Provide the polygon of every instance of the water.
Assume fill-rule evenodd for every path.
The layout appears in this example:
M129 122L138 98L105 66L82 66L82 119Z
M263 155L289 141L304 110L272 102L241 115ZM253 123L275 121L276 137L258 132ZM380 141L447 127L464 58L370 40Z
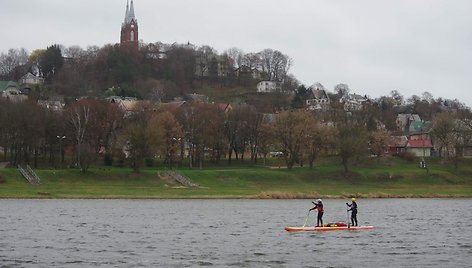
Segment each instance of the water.
M301 226L312 203L308 200L0 200L0 267L196 267L201 266L230 267L469 267L472 262L472 214L471 199L359 199L359 223L363 225L375 225L375 230L286 233L283 229L284 225ZM347 221L345 200L325 200L325 221ZM309 223L314 223L317 213L311 213Z

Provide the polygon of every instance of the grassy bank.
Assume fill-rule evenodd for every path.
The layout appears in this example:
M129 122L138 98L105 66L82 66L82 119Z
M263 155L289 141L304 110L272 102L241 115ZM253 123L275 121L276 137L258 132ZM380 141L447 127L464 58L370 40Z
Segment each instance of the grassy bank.
M33 187L22 177L16 169L0 169L0 198L301 198L324 197L344 197L354 195L360 197L472 197L472 163L463 163L456 170L453 166L432 163L428 172L419 168L415 163L396 161L373 162L362 166L353 167L351 174L347 177L343 174L341 165L334 163L326 163L313 167L297 167L291 170L275 167L227 167L215 167L203 169L178 169L177 171L195 182L201 187L183 187L178 184L161 179L157 174L162 168L148 168L137 175L127 168L94 168L84 174L74 169L52 170L36 170L43 184Z

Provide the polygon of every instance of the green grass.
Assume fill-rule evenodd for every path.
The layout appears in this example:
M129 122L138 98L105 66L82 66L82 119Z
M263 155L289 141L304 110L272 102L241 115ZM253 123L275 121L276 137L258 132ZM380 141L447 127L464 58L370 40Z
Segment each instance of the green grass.
M296 167L291 170L285 168L254 166L214 166L200 170L196 169L182 168L177 171L201 186L196 188L181 188L159 179L156 173L162 169L152 168L144 169L140 174L134 174L130 168L93 168L85 174L74 169L52 170L36 170L43 183L37 187L27 183L16 169L0 169L0 198L298 198L321 197L344 197L354 195L360 197L472 197L472 162L464 163L457 169L450 165L432 161L428 173L423 169L418 168L416 163L405 162L395 159L378 162L374 160L359 166L354 166L349 176L345 176L340 165L335 161L324 160L314 167Z

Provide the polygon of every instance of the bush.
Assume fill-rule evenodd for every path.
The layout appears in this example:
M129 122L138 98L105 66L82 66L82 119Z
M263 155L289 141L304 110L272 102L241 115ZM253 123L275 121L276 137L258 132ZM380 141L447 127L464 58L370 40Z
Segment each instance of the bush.
M409 162L413 162L414 161L416 157L413 153L409 152L402 152L404 153L400 153L399 156L400 158Z
M149 167L153 167L154 165L154 159L152 158L146 158L145 161L146 166Z
M113 157L112 155L107 153L107 154L104 155L104 165L107 166L112 166L113 164Z

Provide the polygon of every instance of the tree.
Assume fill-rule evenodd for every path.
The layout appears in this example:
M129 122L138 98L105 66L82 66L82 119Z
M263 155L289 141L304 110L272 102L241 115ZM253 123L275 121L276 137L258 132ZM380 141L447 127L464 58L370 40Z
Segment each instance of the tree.
M273 127L272 132L274 136L274 140L276 140L280 146L282 152L283 152L285 161L288 169L292 169L296 161L300 160L303 147L307 145L307 141L309 140L312 133L315 122L312 114L306 111L301 110L297 111L287 111L279 114Z
M15 74L15 70L20 67L26 65L28 61L28 53L26 49L22 48L20 49L9 49L7 54L1 53L0 56L0 78L7 80L16 80L19 78L17 74ZM23 75L24 73L20 74Z
M323 151L326 152L335 147L335 138L337 133L335 128L329 125L325 124L321 124L320 122L316 122L316 125L313 125L312 128L311 133L309 134L307 147L306 147L308 154L308 162L311 169L314 165L314 162Z
M209 72L212 62L215 58L217 54L216 50L211 47L207 45L204 45L197 49L196 54L197 63L201 80L204 78L205 74L209 75Z
M233 68L237 69L241 67L243 64L244 53L241 49L234 47L225 51L224 53L230 60Z
M394 102L394 105L400 105L404 104L404 100L403 95L402 95L396 90L392 90L390 93L391 97Z
M76 160L77 166L82 172L86 172L87 166L83 164L82 152L83 146L86 136L86 132L90 126L91 116L91 108L89 103L83 102L79 102L74 104L68 109L67 113L67 117L72 127L73 131L73 135L76 145Z
M337 84L334 88L334 90L337 94L339 98L340 98L349 94L350 93L350 89L348 85L347 84L339 83L341 84Z
M292 101L290 105L291 108L295 108L296 109L305 107L305 102L308 96L309 92L307 88L303 85L300 85L296 90L296 92Z
M376 155L379 159L381 157L388 148L390 139L390 134L388 131L384 130L378 130L370 133L370 147L372 154Z
M133 170L138 174L145 158L153 157L157 147L158 141L158 127L156 122L151 122L152 109L151 105L143 104L137 108L132 115L128 119L121 135L121 142L124 146L129 154L130 160L131 158Z
M454 117L452 114L445 112L436 115L433 119L432 123L431 134L435 141L435 145L439 148L439 152L440 156L444 158L448 158L449 156L453 155L455 135L455 129L456 127Z
M39 68L40 74L44 77L47 82L51 82L54 75L57 74L63 65L64 62L61 51L60 46L56 44L48 47L47 48L44 53L40 55L39 62Z
M349 172L350 160L353 158L366 156L367 154L368 143L367 136L368 138L367 132L364 126L355 122L346 121L341 123L337 125L337 134L338 132L337 140L339 155L341 159L345 174L347 175Z
M169 164L171 169L175 161L177 153L181 147L183 143L183 133L182 126L178 123L173 114L169 112L165 111L157 114L152 117L149 124L151 128L155 129L157 134L157 148L160 153L165 156L164 162Z
M283 82L292 64L292 59L286 55L277 50L266 49L258 53L260 58L260 62L262 70L266 75L266 79L272 81Z

